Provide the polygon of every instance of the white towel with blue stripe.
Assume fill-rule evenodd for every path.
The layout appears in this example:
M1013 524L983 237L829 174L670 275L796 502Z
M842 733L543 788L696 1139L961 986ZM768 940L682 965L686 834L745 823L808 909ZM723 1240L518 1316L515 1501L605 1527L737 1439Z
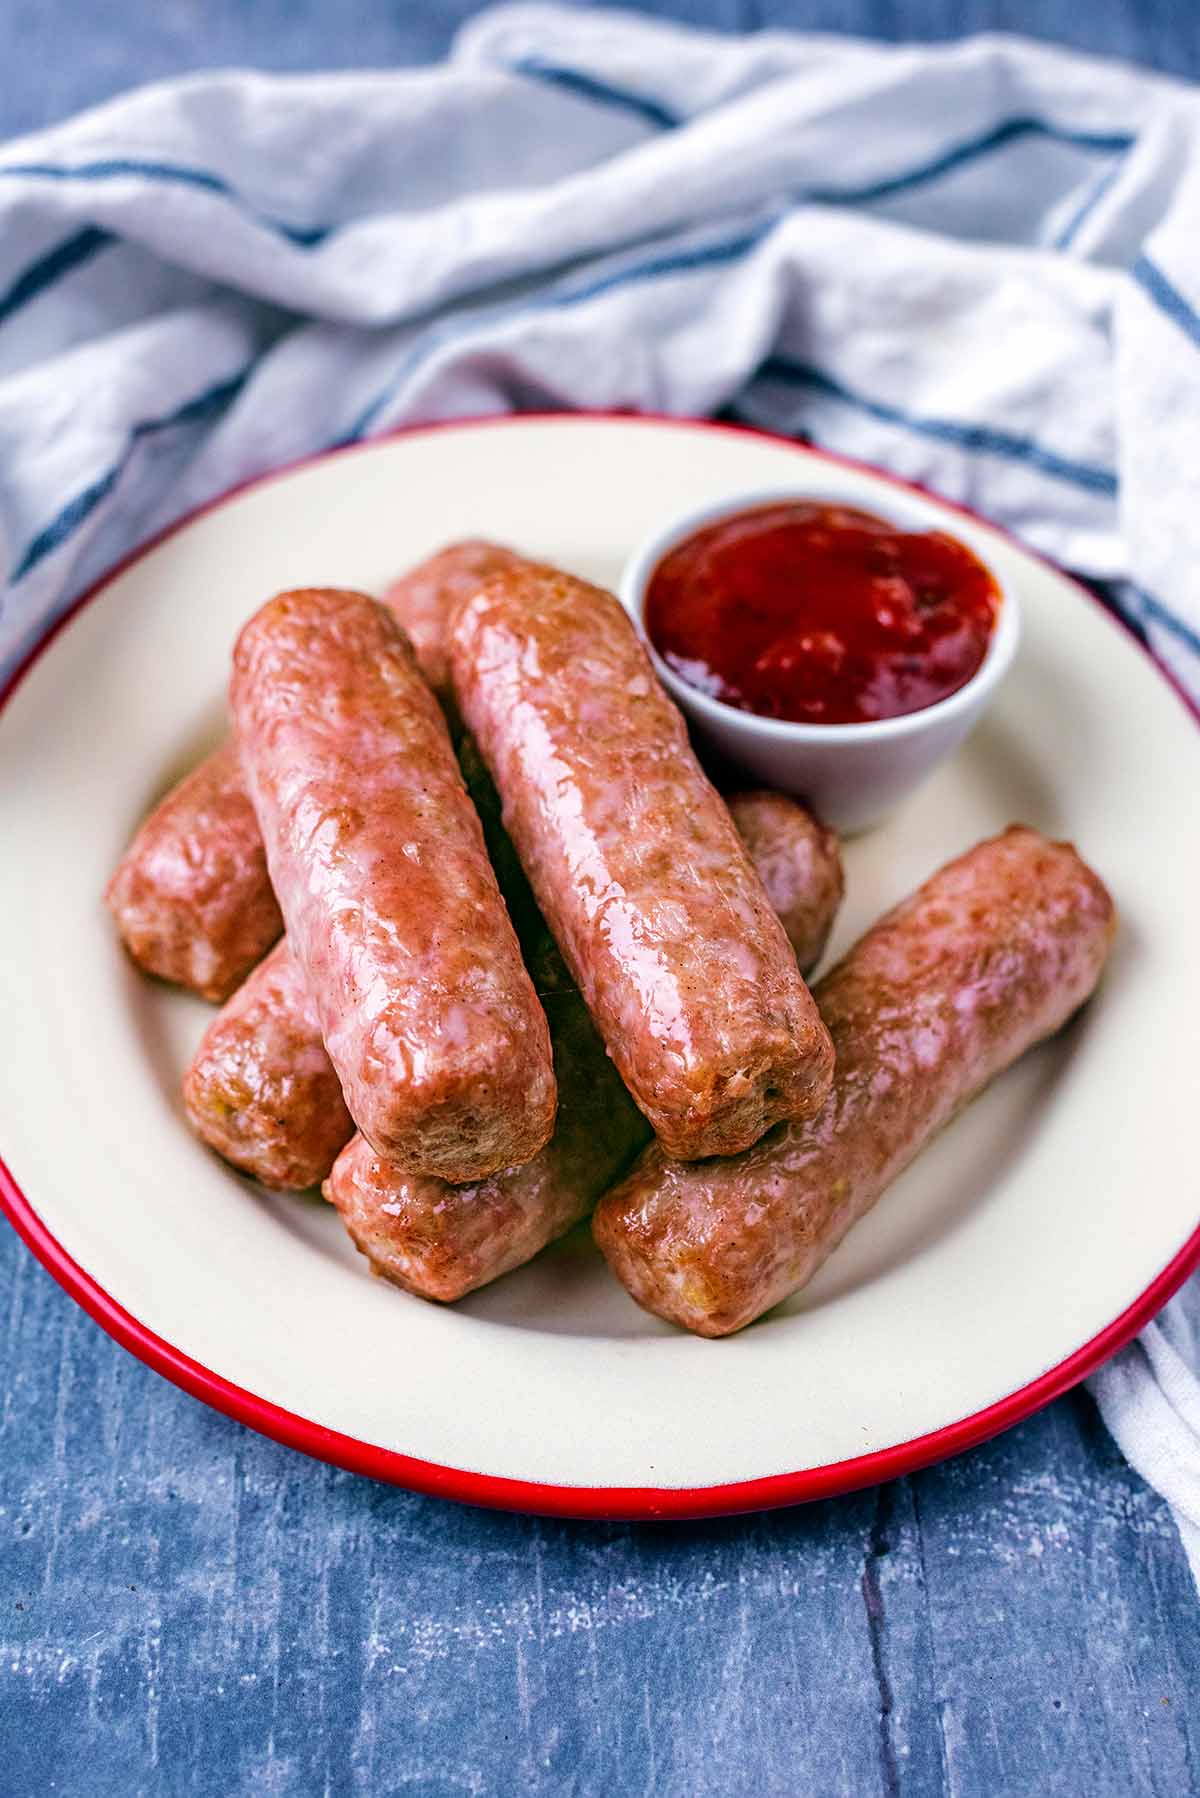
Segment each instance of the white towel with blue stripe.
M287 79L237 71L151 86L0 152L0 682L75 595L120 554L184 511L263 469L406 422L527 408L638 408L682 414L722 412L880 463L988 514L1067 566L1110 583L1128 620L1194 696L1200 689L1200 95L1175 81L1005 37L912 49L777 33L732 39L604 11L520 4L479 15L440 70ZM1200 1578L1200 1405L1192 1291L1091 1383L1108 1425L1128 1457L1171 1500Z

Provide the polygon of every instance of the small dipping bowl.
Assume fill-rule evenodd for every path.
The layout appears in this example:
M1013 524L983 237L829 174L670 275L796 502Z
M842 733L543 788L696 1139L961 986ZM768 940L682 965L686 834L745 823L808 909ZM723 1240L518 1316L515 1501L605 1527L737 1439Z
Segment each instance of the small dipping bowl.
M885 498L833 485L808 492L782 487L737 493L674 517L636 549L625 566L619 594L648 647L658 677L702 739L760 783L807 801L824 822L844 834L853 834L880 822L957 748L985 710L1013 660L1020 637L1017 598L968 534L948 529L943 511L917 494L890 491ZM967 682L951 694L922 709L877 721L820 724L763 717L702 692L669 666L650 641L645 619L645 599L654 573L668 552L707 526L767 506L787 503L832 506L870 513L902 532L937 532L961 542L989 573L1000 599L984 658Z

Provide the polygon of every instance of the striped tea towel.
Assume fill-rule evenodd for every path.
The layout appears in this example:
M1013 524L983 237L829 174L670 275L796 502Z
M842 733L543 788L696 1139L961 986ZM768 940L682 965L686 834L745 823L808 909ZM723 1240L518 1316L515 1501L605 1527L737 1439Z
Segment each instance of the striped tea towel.
M185 510L260 470L406 422L535 406L729 413L881 464L991 515L1047 554L1108 583L1127 619L1194 696L1200 689L1200 98L1179 82L1005 37L910 49L779 33L732 39L603 11L520 4L478 16L441 70L298 78L228 72L151 86L0 152L0 682L72 597L127 548ZM1200 1576L1200 1407L1194 1289L1092 1382L1103 1416L1129 1458L1171 1501Z

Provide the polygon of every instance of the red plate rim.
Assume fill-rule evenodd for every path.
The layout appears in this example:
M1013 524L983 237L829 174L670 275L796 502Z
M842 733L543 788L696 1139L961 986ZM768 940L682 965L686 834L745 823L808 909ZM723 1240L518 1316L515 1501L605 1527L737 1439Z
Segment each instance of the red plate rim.
M1145 1290L1107 1327L1039 1377L978 1412L893 1447L798 1472L699 1488L593 1487L530 1482L427 1462L332 1430L238 1386L172 1345L137 1319L78 1264L48 1228L0 1159L0 1210L59 1285L116 1341L149 1367L212 1408L278 1442L349 1471L431 1495L488 1508L579 1519L648 1521L731 1515L831 1497L903 1475L966 1450L1028 1417L1085 1378L1137 1334L1200 1264L1200 1225ZM667 425L760 437L921 493L1003 535L1012 535L959 504L865 462L800 443L752 426L652 413L591 412L489 415L409 425L365 441L317 453L239 484L191 511L114 564L68 607L31 650L0 691L0 709L62 629L126 570L163 542L239 494L338 455L359 453L396 437L447 429L539 421ZM1200 708L1132 630L1112 614L1088 588L1013 537L1019 548L1050 566L1132 640L1200 723Z

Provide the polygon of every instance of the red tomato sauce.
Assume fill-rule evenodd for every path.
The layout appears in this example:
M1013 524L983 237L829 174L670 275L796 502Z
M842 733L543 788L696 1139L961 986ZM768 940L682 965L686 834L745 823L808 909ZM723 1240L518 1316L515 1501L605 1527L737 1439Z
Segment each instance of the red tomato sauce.
M670 667L690 685L733 706L768 718L826 724L874 721L919 711L953 694L978 670L987 650L1001 598L993 577L967 547L943 532L909 533L870 513L819 502L798 501L765 505L709 524L670 550L650 576L644 613L649 638Z

